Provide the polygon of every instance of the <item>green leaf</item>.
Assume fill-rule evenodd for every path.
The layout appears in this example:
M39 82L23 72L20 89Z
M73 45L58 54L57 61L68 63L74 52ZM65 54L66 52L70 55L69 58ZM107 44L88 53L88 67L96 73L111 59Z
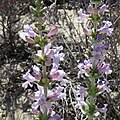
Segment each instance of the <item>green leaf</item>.
M96 4L97 7L100 3L101 1L101 0L92 0L92 3Z
M93 22L94 21L98 21L100 18L101 17L97 14L93 14L92 17Z
M40 0L36 0L35 3L35 5L41 7L39 6L43 5L43 2Z
M30 11L33 15L34 14L38 11L32 6L29 6Z
M88 94L91 96L95 97L97 92L97 90L95 84L94 86L91 82L87 84L88 90Z
M89 108L89 116L94 116L95 110L96 110L96 106L92 104L88 104Z

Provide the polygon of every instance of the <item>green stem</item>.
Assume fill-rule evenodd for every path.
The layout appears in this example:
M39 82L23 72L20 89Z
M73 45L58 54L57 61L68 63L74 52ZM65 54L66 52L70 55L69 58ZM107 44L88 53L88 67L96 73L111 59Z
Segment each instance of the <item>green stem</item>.
M93 116L88 116L88 120L93 120Z
M46 72L46 68L45 63L42 67L42 71L43 79L43 83L46 82L47 78ZM44 114L43 116L42 114L42 120L47 120L48 118L47 113L47 109L46 107ZM42 49L42 56L43 60L45 60L44 47L40 48ZM47 99L47 86L44 86L44 94ZM41 118L38 119L41 120ZM40 112L40 114L41 114L41 113Z
M44 93L47 98L47 87L44 87Z
M89 108L88 120L93 120L94 116L95 108L95 78L91 78L91 89L90 87L91 91L89 92L91 92L90 96L88 97L90 97L89 102L90 103Z

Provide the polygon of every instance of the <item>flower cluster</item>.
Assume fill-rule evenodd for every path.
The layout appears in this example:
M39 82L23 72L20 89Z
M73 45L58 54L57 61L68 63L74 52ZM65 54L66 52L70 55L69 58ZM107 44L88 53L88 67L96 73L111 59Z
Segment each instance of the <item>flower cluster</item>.
M47 41L47 38L57 33L57 27L55 26L52 27L48 33L42 37L38 34L34 32L32 28L28 25L24 25L24 32L22 32L20 33L20 37L25 41L29 43L33 44L39 48L34 56L34 60L36 63L37 64L32 66L32 70L28 70L23 76L23 78L25 81L22 85L26 90L26 88L36 86L35 90L31 93L28 94L28 96L32 102L32 110L35 114L39 115L39 119L42 120L61 120L61 117L57 114L55 114L55 112L52 108L53 103L54 103L60 100L60 99L64 99L66 96L64 92L63 94L64 88L65 84L66 86L67 81L68 80L64 79L65 72L64 71L59 69L60 61L63 61L64 59L64 53L63 53L60 51L64 48L61 46L57 47L53 47L52 44ZM51 86L54 85L54 87Z
M103 21L103 25L101 28L98 21L100 21L100 17L106 10L107 12L107 7L105 4L100 7L97 8L96 6L94 7L90 4L87 9L87 15L84 11L80 9L79 13L78 11L79 16L78 19L82 25L84 34L91 38L92 38L91 50L89 52L87 60L83 60L85 61L79 63L78 66L79 70L78 74L78 78L85 76L89 79L87 83L86 84L87 88L84 87L80 85L77 89L75 93L77 93L76 96L76 103L75 107L80 109L83 114L85 114L89 117L87 118L91 120L94 118L92 117L98 116L100 112L104 114L104 117L106 117L107 107L106 103L103 108L98 108L96 104L96 98L97 96L105 91L109 93L111 91L110 88L109 83L107 79L107 75L112 73L112 71L110 68L110 64L105 62L106 54L108 50L109 46L109 41L108 43L105 39L106 36L111 36L113 29L112 27L111 29L112 23L109 21ZM84 26L83 20L86 19L86 18L91 21L93 21L93 28L88 28L85 24Z
M107 104L103 104L104 107L100 108L98 106L96 103L96 99L98 95L104 92L108 92L107 93L111 92L108 80L107 81L107 76L113 72L110 68L110 64L106 62L106 57L109 47L109 43L108 39L111 35L113 31L112 24L110 21L103 21L101 24L101 16L107 11L107 6L104 4L97 7L97 3L94 7L91 3L86 10L80 9L78 13L79 15L78 19L83 29L83 35L90 39L90 46L87 55L86 59L78 64L78 78L83 78L87 79L84 84L81 83L80 85L74 86L76 88L71 87L73 90L75 103L71 102L72 106L76 110L80 109L83 114L87 116L88 120L92 120L98 116L102 113L104 118L106 117L107 108ZM55 106L59 100L67 98L64 92L65 87L68 82L64 77L65 73L60 67L60 62L64 60L64 53L62 53L63 47L61 46L54 47L50 41L49 42L49 38L57 33L58 29L56 25L53 26L47 34L40 33L40 29L44 21L44 19L40 25L39 21L35 26L39 33L36 33L28 24L24 26L24 31L19 34L22 39L26 42L35 46L37 51L33 56L34 64L31 69L26 72L23 76L25 82L21 85L25 89L30 88L35 89L29 93L28 92L28 97L32 103L31 107L34 114L38 115L39 120L61 120L61 117L54 110ZM32 13L40 19L40 15L44 16L43 10L45 9L39 10L40 8L38 5L37 9L31 8ZM90 27L83 22L86 18L89 22L90 19ZM39 0L34 3L37 5L43 4ZM69 82L71 86L71 83Z

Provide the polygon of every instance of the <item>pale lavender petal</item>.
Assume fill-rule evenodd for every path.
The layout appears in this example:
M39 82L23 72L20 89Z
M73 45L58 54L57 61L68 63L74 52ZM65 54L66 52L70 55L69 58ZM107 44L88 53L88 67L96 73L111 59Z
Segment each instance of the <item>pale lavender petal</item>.
M19 35L26 43L27 41L26 37L30 36L29 35L29 34L24 32L20 32Z
M35 78L35 79L40 80L41 80L42 75L41 77L41 71L39 67L35 65L33 67L33 73L32 73Z
M46 109L47 108L43 105L41 105L40 108L41 111L44 115L44 113Z
M37 110L39 106L38 102L34 102L31 107L32 107L33 110Z
M107 107L107 103L106 105L105 103L103 108L98 108L98 111L104 114L104 116L102 117L106 118Z
M28 82L32 82L36 81L35 77L32 76L29 72L29 70L27 73L23 75L23 79L27 80Z
M51 43L47 43L49 44L45 45L44 50L45 55L48 55L50 53L51 49L50 50L51 46Z
M30 86L30 87L34 86L31 84L30 84L31 83L27 81L23 83L22 86L22 87L26 89L28 86L29 84Z
M24 31L29 34L30 38L31 37L37 36L37 35L29 25L27 24L28 25L24 25Z
M108 27L112 26L112 22L108 21L103 21L103 23L105 23L104 27L106 28L110 28Z
M100 13L104 13L107 9L107 8L106 4L104 4L99 8L98 12Z
M66 86L67 82L68 83L70 82L66 79L62 79L60 82L61 87L62 86Z
M101 64L102 63L98 64L98 70L100 73L111 74L112 72L112 70L110 68L110 64L104 62Z
M40 94L44 94L44 90L43 86L41 86L37 84L37 87L40 93Z
M108 35L109 36L112 34L113 28L111 28L109 27L113 24L109 21L103 21L104 24L105 22L104 26L99 29L98 28L98 32L104 33Z
M89 18L89 15L82 12L84 11L81 9L78 11L79 16L78 19L80 22L83 22L84 19Z
M30 30L32 31L33 29L27 24L25 25L24 26L24 31L27 32Z
M53 116L48 119L50 120L61 120L61 117L57 114L53 115Z

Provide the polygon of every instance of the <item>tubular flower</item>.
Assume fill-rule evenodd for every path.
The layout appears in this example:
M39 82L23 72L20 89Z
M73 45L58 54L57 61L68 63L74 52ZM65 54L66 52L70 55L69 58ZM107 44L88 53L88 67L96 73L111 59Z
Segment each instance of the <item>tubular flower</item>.
M105 103L103 108L98 108L98 111L104 114L104 116L102 117L106 118L107 107L107 103L106 105Z
M41 80L41 70L39 68L39 66L38 68L35 64L33 67L33 73L32 73L37 80Z
M28 84L31 88L33 85L31 84L35 81L38 81L34 78L36 77L33 77L30 73L30 71L27 72L27 73L23 75L23 79L28 80L22 84L22 88L23 87L26 89L28 86Z
M54 64L59 65L59 61L63 61L64 59L64 53L58 53L64 48L62 46L58 47L51 48L51 43L50 43L46 45L45 45L44 49L44 54L46 59L45 63L48 67L49 66L52 64L51 59L53 59L53 63L56 63ZM38 53L34 55L38 57L39 60L39 58L42 59L44 58L42 57L44 57L42 52L43 52L42 50L38 50L37 52Z
M63 78L65 74L66 73L62 70L58 70L58 68L59 67L55 66L51 69L49 77L51 81L58 81L62 82L64 79Z
M47 112L50 108L51 110L51 102L47 102L46 99L45 95L43 94L39 94L39 92L36 92L35 95L35 101L32 105L32 109L35 111L39 110L38 109L39 106L41 111L44 115L44 113L47 108ZM39 99L38 97L39 95Z
M24 25L24 32L22 32L19 34L22 39L26 42L31 43L35 43L34 39L33 38L33 37L38 36L28 24L26 25Z
M83 63L79 63L78 66L79 69L78 76L79 79L80 75L84 74L88 75L88 74L91 69L92 65L90 61L91 60L84 60L84 62Z
M64 88L65 87L58 86L60 87L56 87L56 89L53 89L53 90L49 92L49 94L48 98L51 100L57 100L62 99L66 97L65 93L62 93L62 92Z
M107 12L107 8L106 4L104 4L98 9L98 13L101 14L103 14L106 10Z
M52 27L48 33L47 33L45 37L50 37L54 35L58 32L58 27L55 25L53 26Z
M84 11L81 9L78 11L79 16L78 19L81 24L85 18L86 19L89 18L89 15L82 12Z
M98 28L98 32L103 33L109 36L111 36L112 32L113 32L113 28L111 28L109 27L113 24L112 23L108 21L104 21L105 25L104 23L104 26L99 29Z
M97 66L97 68L100 73L111 74L112 72L112 70L110 68L110 64L103 62L101 64L100 62Z
M98 80L97 83L97 87L100 92L104 92L105 91L109 93L110 92L111 92L109 85L109 82L107 81Z

